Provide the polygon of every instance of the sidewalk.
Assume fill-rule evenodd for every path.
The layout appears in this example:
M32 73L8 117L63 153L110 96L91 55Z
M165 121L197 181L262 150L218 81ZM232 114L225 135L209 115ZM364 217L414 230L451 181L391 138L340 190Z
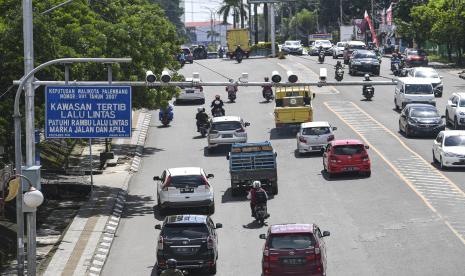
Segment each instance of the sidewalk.
M117 227L124 203L129 181L133 171L137 172L151 117L150 113L137 111L133 113L132 123L133 127L133 133L131 139L112 139L112 149L115 153L115 157L118 161L107 167L99 174L93 176L93 192L91 198L80 209L59 243L56 247L49 263L45 270L40 275L54 276L63 275L99 275L109 251ZM92 146L93 159L92 164L94 168L99 168L99 153L104 151L106 145L101 141L95 141ZM86 168L90 166L89 146L83 152L84 159L82 165Z

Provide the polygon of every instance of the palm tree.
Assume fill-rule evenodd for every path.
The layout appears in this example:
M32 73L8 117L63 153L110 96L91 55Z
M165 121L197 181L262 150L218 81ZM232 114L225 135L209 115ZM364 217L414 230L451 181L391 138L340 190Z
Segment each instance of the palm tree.
M218 12L221 15L223 15L223 24L227 24L228 18L231 14L232 12L233 20L233 28L236 28L237 22L240 15L241 28L244 28L244 23L247 18L247 13L246 11L247 5L243 4L243 0L223 0L223 6L221 6Z

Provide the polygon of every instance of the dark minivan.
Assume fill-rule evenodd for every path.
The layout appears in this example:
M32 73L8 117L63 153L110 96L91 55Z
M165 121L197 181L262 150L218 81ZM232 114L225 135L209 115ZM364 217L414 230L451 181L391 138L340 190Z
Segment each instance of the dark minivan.
M322 275L326 275L326 250L324 237L331 235L328 231L321 232L318 226L314 224L280 224L270 226L267 235L261 233L260 238L266 240L263 251L262 266L262 276L277 276L288 275L299 276Z
M214 224L210 217L205 215L173 215L165 218L163 225L156 225L155 228L161 230L157 245L157 265L158 276L166 267L166 262L169 258L177 260L177 268L184 270L202 270L213 275L216 273L218 254L217 238L216 229L223 227L221 223Z

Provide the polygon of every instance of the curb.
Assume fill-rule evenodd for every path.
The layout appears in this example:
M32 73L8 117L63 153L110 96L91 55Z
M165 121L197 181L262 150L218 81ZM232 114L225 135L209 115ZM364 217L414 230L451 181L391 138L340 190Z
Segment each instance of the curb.
M86 275L93 276L99 276L101 273L111 248L119 224L126 200L126 199L129 182L131 178L131 173L125 182L125 183L117 195L111 213L105 225L104 229L89 265ZM138 123L137 127L140 131L137 142L135 151L135 155L131 163L129 171L134 173L138 171L141 163L141 159L152 115L146 112L140 113L145 115L144 120Z

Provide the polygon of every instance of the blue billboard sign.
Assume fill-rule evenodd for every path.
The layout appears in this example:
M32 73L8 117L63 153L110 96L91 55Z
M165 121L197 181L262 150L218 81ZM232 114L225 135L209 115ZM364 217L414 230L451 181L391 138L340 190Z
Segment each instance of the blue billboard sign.
M122 138L131 137L131 86L47 86L46 92L45 138Z

